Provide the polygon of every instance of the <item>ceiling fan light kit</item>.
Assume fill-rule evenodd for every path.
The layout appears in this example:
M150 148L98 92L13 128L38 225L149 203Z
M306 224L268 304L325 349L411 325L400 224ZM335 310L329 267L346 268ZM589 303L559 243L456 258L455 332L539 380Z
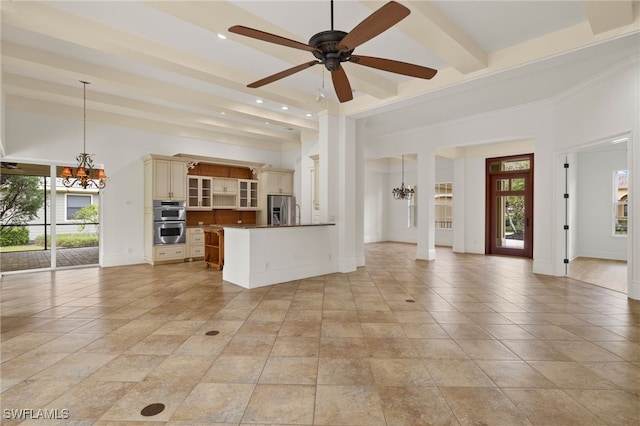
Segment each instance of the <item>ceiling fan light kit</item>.
M353 100L353 92L347 76L341 64L347 62L407 76L425 79L430 79L436 74L437 70L419 65L388 59L373 57L352 55L355 48L380 34L395 25L410 14L410 10L404 6L394 1L389 2L374 12L361 22L349 33L333 29L333 0L331 0L331 30L323 31L312 36L307 44L255 29L238 25L229 28L230 32L284 46L312 52L316 59L274 74L247 85L251 88L257 88L276 81L321 63L331 74L332 80L337 97L341 103Z

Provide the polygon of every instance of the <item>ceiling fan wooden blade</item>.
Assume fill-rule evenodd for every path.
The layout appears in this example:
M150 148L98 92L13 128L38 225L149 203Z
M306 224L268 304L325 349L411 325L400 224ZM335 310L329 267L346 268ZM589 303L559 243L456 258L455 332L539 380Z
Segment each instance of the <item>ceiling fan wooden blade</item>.
M235 25L227 29L231 32L256 39L269 42L280 45L294 48L313 52L320 50L312 46L293 40L273 34L239 25Z
M349 81L343 67L341 66L336 70L331 72L334 89L338 98L341 103L349 101L353 99L353 95Z
M340 50L344 50L349 51L371 39L393 26L410 14L410 10L404 6L394 1L390 1L370 15L359 24L340 41L336 47Z
M432 79L436 74L438 70L422 66L394 60L374 57L355 55L351 55L349 62L398 74L425 79Z
M253 88L257 88L273 82L306 69L321 62L315 60L291 68L272 75L247 85L247 87Z

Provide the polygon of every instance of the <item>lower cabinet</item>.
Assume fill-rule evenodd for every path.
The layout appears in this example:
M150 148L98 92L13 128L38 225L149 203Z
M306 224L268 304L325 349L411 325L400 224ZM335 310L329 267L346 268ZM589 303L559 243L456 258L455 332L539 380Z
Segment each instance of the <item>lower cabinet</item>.
M217 229L205 230L205 250L204 259L208 267L213 267L219 270L222 270L224 262L224 230L221 228Z
M204 258L205 252L205 244L204 229L198 227L198 228L187 228L186 244L187 252L185 258L193 260L199 260Z
M154 262L168 261L183 260L185 257L185 244L167 244L169 245L155 246L154 249Z

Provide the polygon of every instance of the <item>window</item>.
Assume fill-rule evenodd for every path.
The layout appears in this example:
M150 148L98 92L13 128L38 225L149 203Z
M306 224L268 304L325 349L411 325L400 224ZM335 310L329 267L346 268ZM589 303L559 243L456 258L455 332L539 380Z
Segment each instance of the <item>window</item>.
M92 195L73 195L67 194L66 199L66 220L70 221L74 219L74 215L80 210L84 207L92 204Z
M613 235L623 236L627 236L628 212L628 171L626 170L614 171L613 182Z
M434 197L435 219L435 229L452 229L452 182L444 182L442 183L436 183L435 188Z

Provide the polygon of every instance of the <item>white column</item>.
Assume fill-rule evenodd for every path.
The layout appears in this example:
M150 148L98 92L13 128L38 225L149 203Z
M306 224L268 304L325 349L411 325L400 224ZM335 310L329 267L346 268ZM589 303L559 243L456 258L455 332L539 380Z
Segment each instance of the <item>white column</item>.
M466 157L453 159L453 204L452 208L453 220L452 229L453 227L453 252L460 253L466 253L465 238L465 204L466 194L465 185Z
M418 198L419 202L418 209L418 232L416 258L426 260L435 260L435 236L434 213L435 177L435 152L430 148L426 150L418 153L417 164L417 176Z
M318 149L320 169L319 178L320 206L320 222L327 222L336 223L336 239L334 243L335 251L338 255L337 263L339 272L350 272L355 270L357 265L355 244L356 238L356 128L354 120L344 117L338 117L328 114L319 115L319 138Z
M358 120L356 123L356 150L355 154L356 158L355 167L356 174L355 181L356 190L355 223L356 227L355 244L356 266L365 266L364 236L364 205L365 183L365 142L364 137L365 133L364 124L364 120Z
M628 256L627 260L628 278L628 283L627 294L630 299L640 300L640 138L637 132L631 135L627 147L628 159L629 181L628 212L629 217L628 222ZM640 128L640 124L635 127Z

